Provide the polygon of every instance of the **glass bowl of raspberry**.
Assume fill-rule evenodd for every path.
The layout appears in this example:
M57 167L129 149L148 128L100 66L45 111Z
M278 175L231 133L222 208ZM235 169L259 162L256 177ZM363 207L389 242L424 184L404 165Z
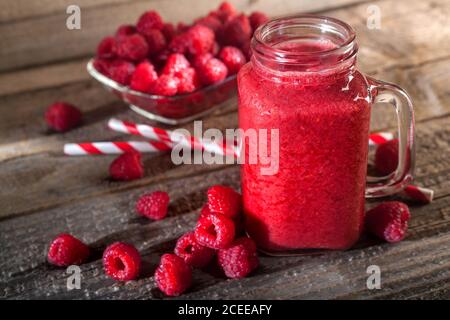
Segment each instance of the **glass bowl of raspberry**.
M154 95L131 89L129 86L123 85L101 73L94 65L95 59L91 59L87 65L87 70L91 76L102 84L107 90L112 92L128 105L132 110L149 119L170 125L176 125L192 121L199 118L216 109L221 107L231 100L235 98L237 90L236 79L236 75L231 75L219 82L199 89L191 93L179 94L172 96Z

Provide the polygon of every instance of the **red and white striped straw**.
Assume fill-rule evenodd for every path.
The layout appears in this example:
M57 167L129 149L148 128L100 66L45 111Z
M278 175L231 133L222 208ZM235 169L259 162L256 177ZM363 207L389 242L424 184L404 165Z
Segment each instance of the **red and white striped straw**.
M434 194L433 190L428 188L420 187L413 185L409 185L399 193L401 194L401 195L418 202L427 204L428 203L432 202Z
M108 123L108 127L113 130L119 132L142 136L154 140L163 142L178 143L194 149L200 149L205 151L223 155L231 155L236 158L239 156L238 147L220 144L210 141L204 140L198 137L186 137L185 135L172 131L159 128L144 124L137 124L112 118Z
M160 152L167 151L171 150L172 146L167 143L156 141L132 141L128 142L119 141L115 142L95 142L73 143L69 143L64 145L64 153L67 155L96 155L117 154L121 154L126 152L137 151L143 153L155 153Z
M369 136L369 145L372 146L382 144L394 138L394 136L392 133L388 132L380 132L376 133L371 133Z

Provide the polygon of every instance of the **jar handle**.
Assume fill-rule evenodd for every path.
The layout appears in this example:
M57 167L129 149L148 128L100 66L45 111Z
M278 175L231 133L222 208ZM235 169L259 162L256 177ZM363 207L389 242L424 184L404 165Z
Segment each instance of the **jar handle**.
M395 109L398 121L398 134L399 140L398 165L395 171L386 176L380 177L367 177L366 193L366 197L370 198L386 196L399 192L409 184L413 178L413 174L415 163L414 126L414 114L411 100L407 93L401 88L393 84L388 83L370 78L368 78L369 88L372 98L372 103L386 103L392 105Z

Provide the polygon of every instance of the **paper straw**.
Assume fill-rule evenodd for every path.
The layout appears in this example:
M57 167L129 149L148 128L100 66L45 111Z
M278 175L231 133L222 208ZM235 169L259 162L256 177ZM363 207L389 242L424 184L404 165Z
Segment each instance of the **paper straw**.
M394 136L392 133L388 132L380 132L376 133L373 133L369 135L369 146L372 146L382 144L394 138Z
M154 153L171 150L171 145L169 144L157 141L151 141L147 142L139 141L134 141L126 142L119 141L115 142L94 142L74 143L64 144L64 153L67 155L96 155L117 154L121 154L127 152L133 151L137 151L143 153Z
M410 185L400 192L400 194L408 198L416 201L422 203L428 203L432 202L434 194L433 190L428 188L420 187L414 185Z

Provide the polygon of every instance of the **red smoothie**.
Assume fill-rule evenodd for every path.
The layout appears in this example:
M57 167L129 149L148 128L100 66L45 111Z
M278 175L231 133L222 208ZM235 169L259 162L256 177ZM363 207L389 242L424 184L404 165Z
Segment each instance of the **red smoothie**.
M277 39L274 35L264 50L259 52L253 41L254 54L251 62L244 66L238 74L239 104L239 125L241 129L279 129L279 171L273 175L263 175L260 169L268 165L246 163L242 165L242 189L246 229L261 249L271 252L305 249L348 249L359 239L363 224L370 114L370 101L365 77L354 68L355 55L338 50L346 39L309 38L300 40L290 37ZM277 60L276 55L271 55L269 46L293 55L287 60ZM249 140L244 142L246 158L249 152ZM292 59L296 59L300 65L296 66Z

